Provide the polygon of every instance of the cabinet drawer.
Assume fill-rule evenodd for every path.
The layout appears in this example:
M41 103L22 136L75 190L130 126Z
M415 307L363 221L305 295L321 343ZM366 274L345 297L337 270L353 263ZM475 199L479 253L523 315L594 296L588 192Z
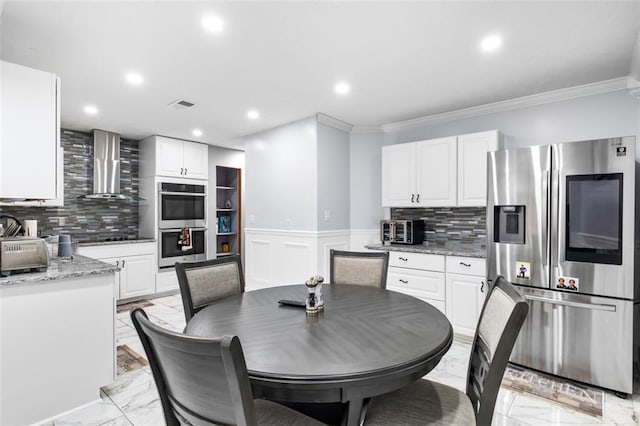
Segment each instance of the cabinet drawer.
M485 277L486 275L486 260L483 258L476 258L452 256L447 256L446 263L446 269L447 273L464 274Z
M409 269L393 267L389 269L387 280L387 288L391 290L397 291L417 297L437 300L441 301L445 301L445 277L444 273L427 271L416 271Z
M396 267L417 269L444 272L445 268L445 257L441 255L426 254L420 253L398 252L391 251L389 259L389 267Z

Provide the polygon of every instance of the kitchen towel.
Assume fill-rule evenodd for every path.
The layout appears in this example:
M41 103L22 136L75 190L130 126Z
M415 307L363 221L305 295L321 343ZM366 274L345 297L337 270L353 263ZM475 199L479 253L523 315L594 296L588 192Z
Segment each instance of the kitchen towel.
M178 241L178 245L181 246L181 250L183 251L187 251L192 249L193 248L192 243L192 232L190 228L186 227L181 229L180 235Z

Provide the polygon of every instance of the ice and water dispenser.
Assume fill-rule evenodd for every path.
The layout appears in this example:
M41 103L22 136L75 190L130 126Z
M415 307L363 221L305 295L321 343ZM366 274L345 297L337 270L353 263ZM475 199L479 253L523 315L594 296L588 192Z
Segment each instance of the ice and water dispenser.
M525 206L521 205L514 205L510 206L494 206L494 242L502 243L521 244L525 244Z

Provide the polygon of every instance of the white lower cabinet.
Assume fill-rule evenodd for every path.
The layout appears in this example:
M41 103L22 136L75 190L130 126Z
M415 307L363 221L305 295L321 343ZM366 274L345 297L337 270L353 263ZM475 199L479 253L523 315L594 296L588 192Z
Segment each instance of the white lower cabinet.
M156 243L133 243L129 244L86 246L79 247L79 254L97 259L116 266L121 269L116 275L117 295L118 301L152 294L156 293Z
M169 268L167 271L158 272L157 276L156 285L156 292L159 293L169 291L178 290L179 288L177 276L174 268Z
M462 336L473 337L475 333L478 321L488 288L486 283L485 272L485 259L470 258L453 256L447 256L446 265L446 313L455 333Z
M444 275L445 261L444 256L418 253L394 252L390 252L389 268L387 278L387 289L399 292L419 298L432 305L444 313L446 308L445 299L445 273Z

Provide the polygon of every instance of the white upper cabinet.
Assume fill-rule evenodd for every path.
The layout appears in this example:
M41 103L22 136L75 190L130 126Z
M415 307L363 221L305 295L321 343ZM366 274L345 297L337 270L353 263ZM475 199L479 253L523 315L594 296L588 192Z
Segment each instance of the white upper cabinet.
M415 202L416 184L416 143L407 143L382 147L382 196L383 206L397 207L409 205L412 195Z
M1 83L1 123L0 158L0 197L2 201L21 200L48 200L47 205L61 205L63 200L62 150L60 146L59 107L59 79L53 74L2 61L0 65Z
M196 179L208 179L208 145L160 136L153 136L142 141L141 148L141 170L141 176L165 176Z
M501 148L502 142L501 136L497 130L458 136L458 193L457 206L485 206L486 204L487 153Z
M456 206L456 136L420 142L417 143L416 159L417 163L417 177L416 200L415 207L433 207Z
M500 149L502 144L501 136L497 130L478 133L386 146L382 148L382 206L387 207L438 207L461 206L486 206L486 152Z

